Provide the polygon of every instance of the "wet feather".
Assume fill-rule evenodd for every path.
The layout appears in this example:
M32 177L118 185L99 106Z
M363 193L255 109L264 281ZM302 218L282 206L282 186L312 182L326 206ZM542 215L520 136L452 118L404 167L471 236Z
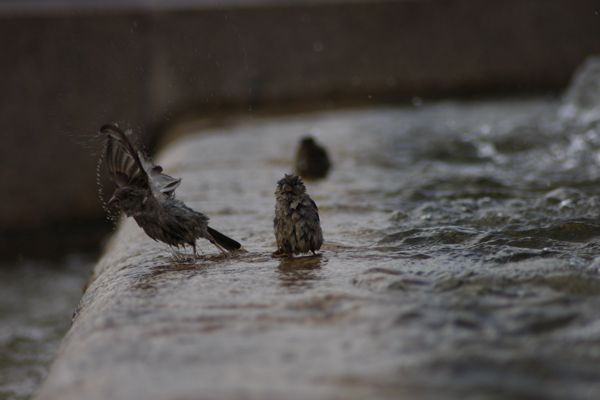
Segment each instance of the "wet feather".
M106 157L109 176L116 189L108 204L119 206L127 217L132 217L148 236L155 240L163 242L171 246L191 245L196 256L196 240L201 237L207 239L223 252L239 249L241 244L208 226L209 217L190 208L181 201L175 198L175 189L180 185L181 181L163 173L162 167L154 164L140 151L130 137L114 125L104 125L101 129L102 134L107 134Z
M322 246L323 238L317 205L306 192L306 188L300 177L293 175L287 175L277 182L274 227L274 231L278 248L274 255L290 255L310 252L315 253Z

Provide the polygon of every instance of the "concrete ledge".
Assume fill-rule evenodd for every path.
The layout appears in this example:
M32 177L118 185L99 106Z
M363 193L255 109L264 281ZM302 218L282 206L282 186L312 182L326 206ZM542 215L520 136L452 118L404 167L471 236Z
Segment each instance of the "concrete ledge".
M123 222L95 269L66 336L36 399L289 399L378 398L386 393L404 391L389 363L396 357L380 344L393 342L393 330L384 335L371 333L381 324L389 324L398 306L386 291L370 293L355 286L351 278L360 275L365 266L360 262L351 267L343 257L330 257L338 249L332 242L325 245L320 256L301 258L292 261L271 258L270 253L275 248L272 228L274 179L289 169L287 154L288 141L279 135L298 131L298 125L318 120L318 115L309 120L279 124L267 134L245 135L270 123L237 129L233 152L222 145L230 140L227 130L214 130L209 135L187 137L169 147L159 161L168 173L184 178L178 194L187 204L210 215L212 226L243 243L250 252L224 258L206 240L197 242L204 255L198 260L174 260L166 245L151 241L131 218Z

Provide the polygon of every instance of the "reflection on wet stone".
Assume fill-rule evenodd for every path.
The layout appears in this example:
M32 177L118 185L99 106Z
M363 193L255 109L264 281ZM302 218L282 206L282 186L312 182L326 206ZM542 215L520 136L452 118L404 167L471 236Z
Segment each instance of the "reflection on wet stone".
M278 267L279 277L283 286L299 290L311 288L314 281L322 279L319 275L319 271L322 265L325 266L327 262L320 253L314 256L307 256L292 258L285 258L281 259Z

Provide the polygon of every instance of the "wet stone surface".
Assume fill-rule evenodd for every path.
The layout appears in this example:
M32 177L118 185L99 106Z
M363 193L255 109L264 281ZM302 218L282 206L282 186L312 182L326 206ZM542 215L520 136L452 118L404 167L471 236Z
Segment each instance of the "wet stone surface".
M204 254L197 260L174 257L166 245L153 242L130 220L123 222L98 265L38 399L62 398L227 399L530 399L595 399L600 392L600 199L597 195L600 183L600 118L589 117L594 104L575 104L573 94L562 103L545 100L434 104L412 109L385 108L244 121L237 125L184 137L164 150L158 161L171 176L184 178L177 197L211 217L211 226L240 241L248 252L223 257L206 241L197 242ZM329 149L335 166L327 180L307 183L308 192L319 206L325 242L319 256L277 260L269 255L275 248L272 226L275 182L291 170L296 141L310 130Z

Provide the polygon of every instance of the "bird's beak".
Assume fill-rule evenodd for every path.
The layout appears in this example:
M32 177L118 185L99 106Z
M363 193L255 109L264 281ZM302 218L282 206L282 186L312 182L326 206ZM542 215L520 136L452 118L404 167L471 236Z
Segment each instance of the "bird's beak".
M110 201L106 204L110 207L114 205L116 205L118 207L120 206L119 201L119 199L114 196L109 200Z
M288 184L284 184L282 189L284 193L285 192L290 192L292 191L292 187Z

